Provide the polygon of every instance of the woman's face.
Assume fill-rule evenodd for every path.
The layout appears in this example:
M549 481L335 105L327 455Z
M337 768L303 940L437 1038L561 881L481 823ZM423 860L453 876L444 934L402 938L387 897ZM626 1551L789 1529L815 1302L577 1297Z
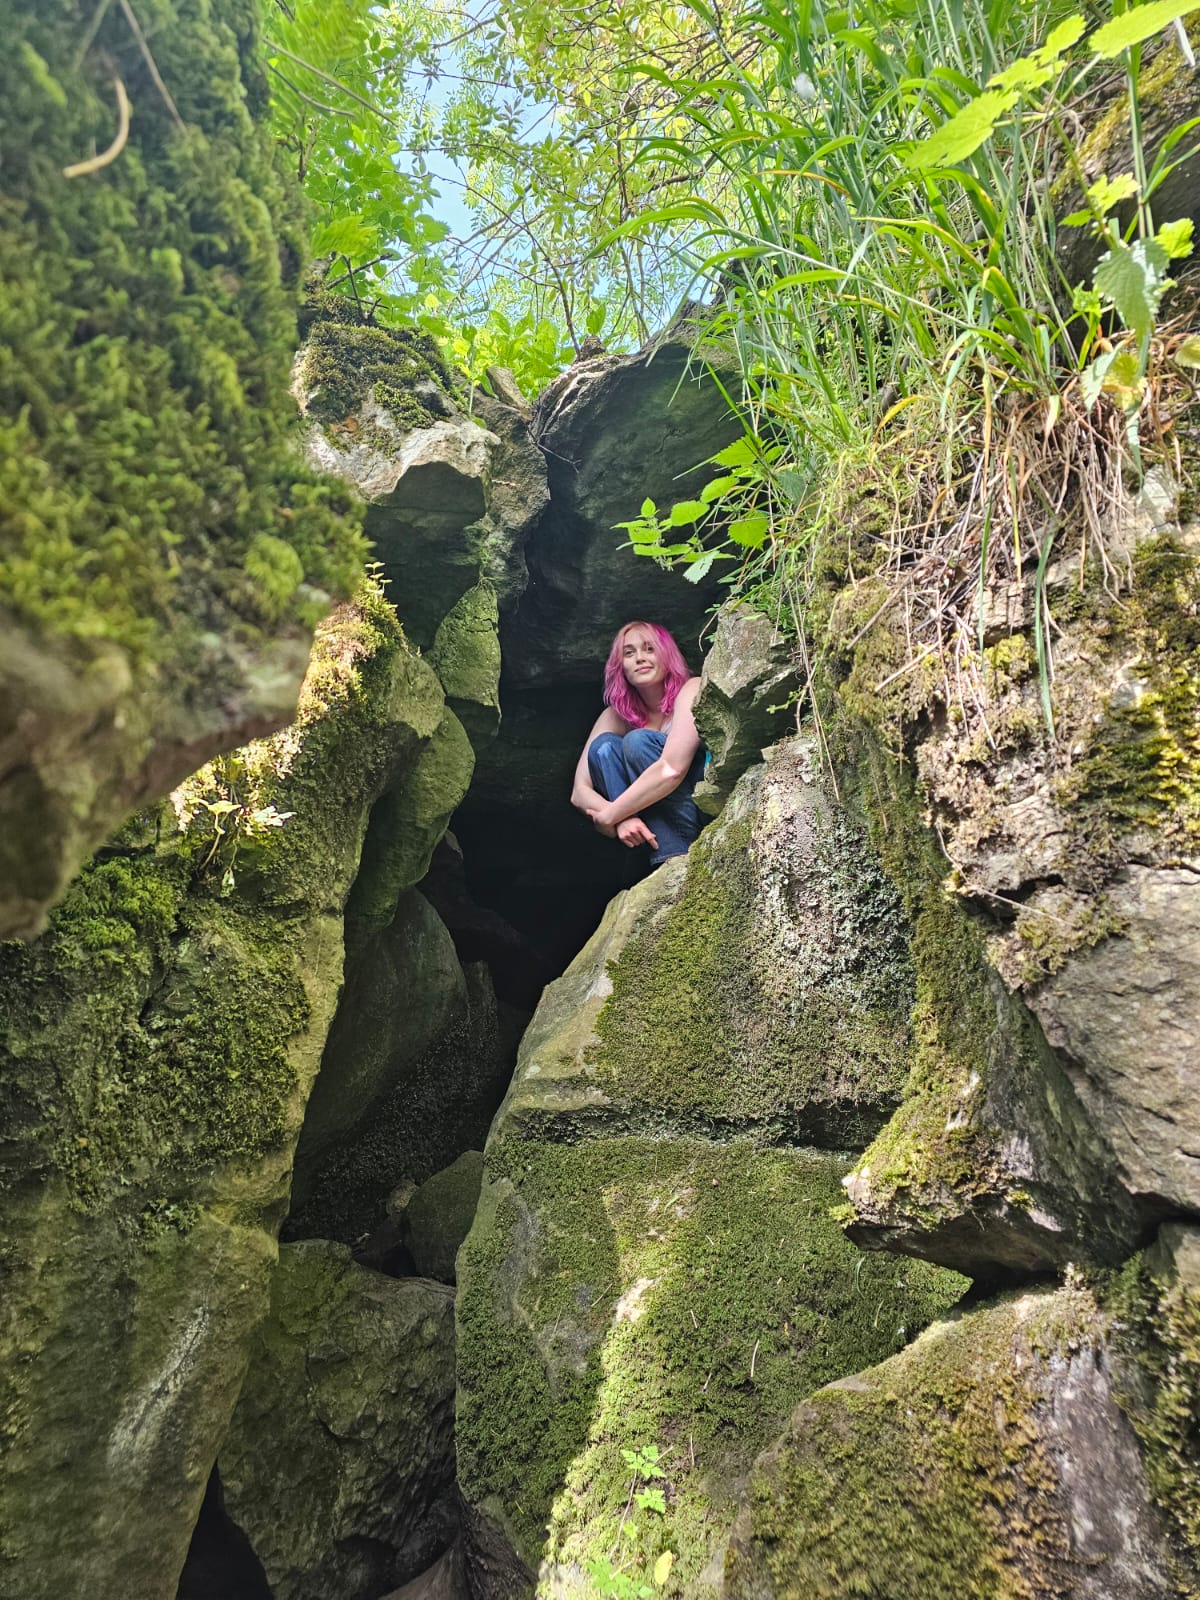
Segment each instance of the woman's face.
M665 680L666 669L661 657L657 641L649 630L637 627L626 630L622 647L622 664L626 680L635 691L643 692L659 685Z

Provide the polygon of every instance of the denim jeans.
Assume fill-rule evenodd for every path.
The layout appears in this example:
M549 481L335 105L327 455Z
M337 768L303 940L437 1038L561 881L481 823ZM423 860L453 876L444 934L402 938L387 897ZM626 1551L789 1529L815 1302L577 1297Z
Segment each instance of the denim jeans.
M666 734L643 728L632 730L624 736L603 732L588 747L588 764L592 785L608 800L613 801L662 755L666 740ZM651 855L651 864L656 865L671 857L685 854L706 820L699 811L692 798L692 790L704 771L705 753L702 747L697 753L689 771L675 791L638 813L658 842Z

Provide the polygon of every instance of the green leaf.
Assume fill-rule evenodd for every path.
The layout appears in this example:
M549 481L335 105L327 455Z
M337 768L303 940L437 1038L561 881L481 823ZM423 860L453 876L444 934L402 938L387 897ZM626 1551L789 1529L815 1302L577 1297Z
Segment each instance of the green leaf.
M710 507L703 499L680 502L673 505L667 520L669 526L676 527L684 526L695 522L708 513Z
M741 480L735 475L725 475L711 480L700 490L700 498L706 504L710 504L732 490L740 486Z
M338 254L353 258L368 254L376 236L374 230L364 223L360 216L337 218L317 228L313 234L312 246L314 255Z
M651 498L646 498L643 502L641 507L640 514L643 518L651 518L656 516L657 510L655 502Z
M1104 377L1114 358L1114 353L1110 351L1100 356L1081 372L1080 379L1081 387L1086 409L1092 411L1102 392Z
M1098 29L1088 40L1092 53L1105 59L1111 59L1123 51L1152 37L1177 20L1200 8L1200 0L1150 0L1150 3L1133 8Z
M698 582L708 573L712 566L717 552L711 551L705 551L684 569L683 576L687 581L694 583Z
M1191 254L1193 249L1193 232L1194 224L1192 218L1181 218L1161 226L1154 235L1169 259L1181 259Z
M1137 193L1137 182L1131 173L1124 173L1111 181L1107 176L1103 176L1088 187L1088 199L1093 210L1105 217L1121 200L1135 197Z
M757 453L753 443L748 437L741 437L709 459L712 464L733 468L748 465L757 461Z
M1046 62L1055 61L1081 37L1086 27L1086 19L1082 14L1076 13L1057 25L1048 36L1043 46L1034 53L1037 59Z
M930 138L910 151L905 159L910 170L923 171L956 164L973 154L991 135L997 125L1018 101L1018 94L1013 90L985 90L935 131Z
M1165 283L1166 252L1154 239L1136 241L1132 247L1119 240L1101 259L1094 274L1095 288L1112 303L1127 328L1143 340L1152 333L1158 306Z
M653 1581L656 1587L662 1588L668 1580L675 1557L675 1552L668 1550L660 1555L656 1561L653 1570Z
M1176 350L1173 357L1176 364L1182 368L1189 370L1200 370L1200 334L1191 334L1184 339Z
M768 518L763 513L753 513L732 523L728 530L728 536L731 541L742 546L755 549L761 548L765 541L769 530Z

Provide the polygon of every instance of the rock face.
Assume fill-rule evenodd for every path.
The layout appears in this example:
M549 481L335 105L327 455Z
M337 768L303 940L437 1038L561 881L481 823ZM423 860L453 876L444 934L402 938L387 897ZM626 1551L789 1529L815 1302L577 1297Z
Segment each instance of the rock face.
M373 799L396 766L412 760L443 715L441 692L428 669L409 652L377 591L367 589L321 629L295 726L202 771L164 808L122 834L81 876L36 944L4 948L4 1322L1 1346L5 1417L0 1486L6 1588L23 1595L172 1596L211 1466L236 1400L254 1328L266 1311L277 1229L287 1203L292 1154L341 981L341 914Z
M442 1285L383 1277L353 1263L343 1246L314 1241L282 1247L272 1285L270 1314L255 1335L247 1377L219 1458L227 1512L248 1538L277 1600L374 1600L389 1587L416 1577L444 1550L452 1533L454 1354L453 1297Z
M689 584L622 549L616 523L634 517L647 496L665 509L703 484L714 470L701 465L742 432L711 377L704 373L686 342L668 339L631 356L598 358L578 363L549 386L539 400L534 427L548 463L551 509L527 555L531 581L505 639L506 668L518 683L595 682L618 625L635 619L629 610L633 595L648 620L660 621L676 635L685 651L693 650L704 614L717 589Z
M550 504L524 551L530 580L517 606L502 613L503 676L500 693L504 719L496 740L480 751L475 783L455 823L455 833L476 870L475 886L480 897L525 937L540 985L562 972L566 954L580 948L611 898L644 871L644 863L600 836L567 804L573 772L586 735L602 708L602 670L615 631L637 615L668 625L696 671L700 665L699 637L717 590L714 584L689 585L624 548L615 524L635 516L647 495L665 508L694 491L713 471L700 465L740 432L714 382L688 370L691 348L678 339L630 355L583 360L551 385L539 402L532 426L547 463Z
M768 617L746 605L723 607L712 644L705 660L694 715L711 760L694 796L701 810L717 815L743 772L760 760L763 749L786 735L789 723L795 725L795 704L800 697L801 679L793 642L784 638Z
M477 1209L483 1173L483 1154L478 1151L469 1151L420 1186L404 1208L402 1223L403 1236L412 1254L418 1273L445 1283L454 1283L456 1275L455 1260L459 1248L470 1230Z
M891 1600L914 1594L954 1594L970 1597L1056 1596L1064 1600L1169 1600L1187 1574L1170 1557L1162 1515L1155 1509L1135 1434L1119 1405L1102 1308L1081 1288L1018 1294L931 1327L911 1346L882 1365L822 1389L798 1408L783 1439L757 1463L726 1567L726 1600L831 1600L854 1592Z
M1195 1105L1188 1072L1200 1033L1196 854L1200 832L1200 678L1200 572L1192 533L1156 531L1131 507L1128 561L1132 589L1118 604L1096 584L1083 590L1072 562L1047 579L1051 608L1061 615L1053 693L1057 739L1046 736L1031 640L1018 631L988 647L961 718L932 719L916 750L920 787L968 913L951 905L941 887L947 860L933 845L891 851L892 867L929 932L923 1056L905 1104L851 1180L855 1238L938 1258L983 1275L1061 1267L1070 1259L1115 1265L1142 1241L1165 1211L1196 1206ZM891 765L876 755L867 762L891 832L919 842L922 822ZM881 652L868 631L860 664ZM855 693L857 664L839 693Z
M468 1503L476 1576L486 1594L531 1593L540 1566L540 1592L584 1596L617 1546L622 1569L645 1580L668 1547L678 1553L672 1582L691 1597L718 1593L723 1532L752 1454L806 1392L889 1351L960 1293L961 1279L923 1266L857 1260L828 1216L847 1163L835 1148L868 1136L897 1096L907 1067L909 983L903 912L857 831L834 813L815 778L807 745L785 747L766 771L747 774L722 817L684 859L671 862L617 901L596 937L546 995L523 1043L517 1076L490 1135L479 1214L459 1257L459 1476ZM661 1452L671 1514L622 1515L633 1493L655 1485L646 1451ZM858 966L855 931L865 917L880 935L871 960Z
M32 937L85 859L135 808L149 804L215 754L272 731L293 717L315 621L353 585L363 557L357 517L345 492L303 468L295 453L287 373L296 340L299 198L281 180L264 123L267 100L254 8L235 0L200 8L164 0L154 15L154 54L189 132L177 132L120 11L105 14L82 61L78 20L69 6L5 8L11 54L0 97L0 134L9 200L0 292L8 355L0 381L3 482L0 494L0 937ZM98 174L66 179L61 173L113 138L115 60L135 109L126 154Z

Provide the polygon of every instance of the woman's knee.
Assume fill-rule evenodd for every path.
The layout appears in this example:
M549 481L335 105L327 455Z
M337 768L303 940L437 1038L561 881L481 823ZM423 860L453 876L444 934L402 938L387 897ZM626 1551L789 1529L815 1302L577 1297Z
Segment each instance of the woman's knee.
M628 732L621 741L628 762L640 771L656 760L662 753L665 741L661 734L648 729L638 728Z
M597 736L590 744L588 748L588 754L589 760L602 756L607 752L614 749L620 751L622 747L622 737L616 733L604 732Z

